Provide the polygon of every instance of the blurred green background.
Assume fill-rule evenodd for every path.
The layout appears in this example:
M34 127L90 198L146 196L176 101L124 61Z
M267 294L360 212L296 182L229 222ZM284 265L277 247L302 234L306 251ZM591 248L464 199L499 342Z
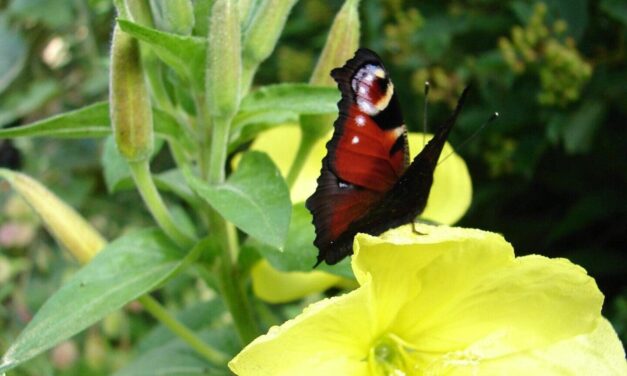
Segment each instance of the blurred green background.
M566 257L586 268L606 295L604 310L625 343L627 336L627 90L627 3L623 0L548 0L384 1L361 0L362 45L378 52L391 72L410 129L421 130L424 80L431 81L429 120L431 126L444 119L464 85L472 84L471 98L450 138L453 145L461 145L496 110L501 116L459 151L467 162L473 179L474 195L471 209L458 225L500 232L513 244L518 255L536 253L552 257ZM0 127L16 126L107 98L109 44L114 16L110 0L0 0ZM21 170L39 179L93 222L108 238L150 222L133 191L108 192L100 162L106 152L103 140L67 140L21 139L0 142L0 164ZM29 208L2 183L0 189L0 353L4 350L44 300L78 267L52 241ZM15 374L40 375L108 374L129 360L134 343L149 331L153 320L132 305L18 370ZM343 1L301 0L295 7L277 49L257 74L256 83L307 82L329 27ZM181 276L160 292L170 308L177 309L210 292L191 277ZM208 1L195 1L197 17L205 19ZM165 169L171 162L165 153L157 156L156 169ZM196 33L204 29L197 22Z

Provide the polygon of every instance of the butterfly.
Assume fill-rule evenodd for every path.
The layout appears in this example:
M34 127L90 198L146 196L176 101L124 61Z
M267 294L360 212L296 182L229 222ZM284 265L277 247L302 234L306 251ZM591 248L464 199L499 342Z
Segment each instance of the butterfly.
M366 233L376 236L391 228L410 223L424 210L433 181L434 171L446 140L462 108L468 89L464 90L452 115L436 129L433 137L410 164L407 133L398 99L388 72L377 54L370 50L362 48L344 66L332 70L331 75L337 83L342 96L338 103L339 115L334 124L333 136L326 146L327 154L322 161L321 175L317 180L317 190L306 200L306 206L312 214L316 235L314 244L319 250L316 266L324 261L331 266L352 254L353 240L357 233Z

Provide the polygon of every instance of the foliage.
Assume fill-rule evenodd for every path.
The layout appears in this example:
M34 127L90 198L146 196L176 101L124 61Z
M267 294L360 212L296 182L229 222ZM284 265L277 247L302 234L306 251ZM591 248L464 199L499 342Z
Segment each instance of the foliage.
M250 270L261 257L284 270L301 270L313 262L310 252L294 252L295 247L311 237L308 215L300 203L290 204L289 191L302 167L299 157L283 180L272 160L258 150L245 153L239 164L231 163L232 156L247 149L261 132L282 125L300 123L309 140L301 143L299 154L307 155L317 140L325 136L336 113L336 88L303 84L331 85L320 72L343 63L355 48L324 47L341 39L343 44L358 43L379 52L391 71L409 129L421 130L425 79L431 82L428 119L442 119L464 85L473 84L472 97L451 137L452 146L459 145L473 177L473 203L460 225L504 233L519 252L565 257L585 267L606 295L605 313L625 342L627 338L626 238L627 210L626 64L627 8L620 0L548 0L541 2L526 0L456 2L422 1L298 1L240 0L236 11L218 0L114 1L119 10L108 0L0 0L0 139L0 163L34 177L82 215L109 243L84 267L70 260L67 242L54 242L40 227L40 220L3 181L0 202L0 353L18 354L13 363L0 363L0 370L20 364L9 373L19 375L137 374L164 367L164 354L168 354L168 366L190 367L196 374L227 372L224 362L261 331L295 316L304 305L323 296L319 293L291 303L271 305L253 298L249 282ZM143 86L136 81L130 92L150 101L151 111L133 106L119 112L121 96L108 97L112 24L138 46ZM129 161L118 152L110 117L119 125L134 116L152 121L154 145ZM494 110L502 116L468 144L463 144ZM67 311L71 326L54 317L64 313L59 306L88 309ZM323 270L351 277L346 264ZM361 38L348 34L361 23ZM43 322L47 331L32 330ZM331 25L336 13L341 27ZM123 294L116 294L113 285L121 286ZM230 311L235 325L224 316Z

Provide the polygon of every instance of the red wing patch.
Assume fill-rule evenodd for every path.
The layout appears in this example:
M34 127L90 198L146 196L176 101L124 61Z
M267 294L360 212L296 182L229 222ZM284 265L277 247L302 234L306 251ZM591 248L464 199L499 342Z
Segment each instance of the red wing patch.
M340 114L334 125L334 135L327 145L328 153L324 160L316 192L307 201L307 207L313 213L316 232L315 245L320 249L319 260L323 259L326 252L351 223L366 214L369 208L383 197L398 180L408 166L407 133L393 85L386 70L378 56L370 50L361 49L343 67L333 70L331 74L337 82L343 97L338 104Z

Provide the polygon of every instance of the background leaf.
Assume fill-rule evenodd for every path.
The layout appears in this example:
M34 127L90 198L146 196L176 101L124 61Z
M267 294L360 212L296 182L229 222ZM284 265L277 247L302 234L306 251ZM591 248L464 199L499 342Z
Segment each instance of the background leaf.
M184 256L161 232L149 230L123 236L105 247L96 257L73 276L44 304L4 355L0 364L0 372L10 369L48 349L61 341L70 337L98 321L111 312L151 290L164 281L182 264Z
M226 376L232 374L225 368L218 368L199 356L188 346L180 340L174 339L141 355L130 364L113 375L116 376L141 376L164 375L222 375ZM235 333L227 328L221 328L219 329L206 329L199 332L199 337L216 348L227 354L234 356L238 351L239 342Z
M2 93L13 81L23 69L27 56L27 46L22 36L8 25L8 21L5 14L0 14L0 93Z
M263 245L258 246L257 250L276 268L283 271L311 271L317 259L318 250L313 244L315 236L311 213L305 207L304 203L298 203L293 206L291 220L284 250L281 252L275 248ZM323 263L315 270L320 270L328 272L352 279L354 276L350 264L350 256L334 266Z

